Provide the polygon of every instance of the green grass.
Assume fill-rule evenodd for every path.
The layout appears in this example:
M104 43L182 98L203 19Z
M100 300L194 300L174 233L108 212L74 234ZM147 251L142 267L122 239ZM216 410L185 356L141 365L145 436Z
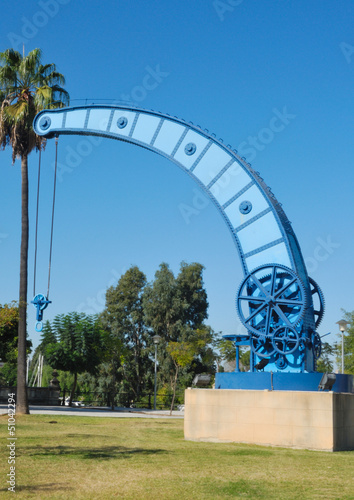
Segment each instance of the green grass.
M146 499L225 499L232 498L263 499L354 499L354 452L329 453L238 444L190 442L183 439L183 420L59 416L31 415L16 417L17 440L16 447L16 498L83 499L110 499L117 498ZM6 416L1 416L0 421L2 432L0 456L1 471L0 498L9 498L5 476L8 471L6 444Z

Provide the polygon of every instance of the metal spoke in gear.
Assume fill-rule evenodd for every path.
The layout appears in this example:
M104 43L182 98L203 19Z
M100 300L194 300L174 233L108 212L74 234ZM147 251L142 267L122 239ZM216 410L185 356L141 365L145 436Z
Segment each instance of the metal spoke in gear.
M283 355L287 355L292 353L298 348L300 340L297 332L294 328L290 327L279 327L274 333L272 341L273 346L277 352Z
M300 280L292 270L281 265L272 265L270 264L256 269L245 278L240 287L237 300L238 313L242 322L246 327L255 337L264 336L271 337L274 329L283 326L291 328L299 322L303 316L305 303L304 296L305 293L304 288ZM297 289L289 294L291 298L282 296L294 283ZM262 317L258 322L252 322L260 313ZM280 279L281 286L280 290L274 291ZM248 302L249 314L245 312L246 302ZM264 277L259 276L264 270ZM284 284L285 279L289 279L288 283ZM244 294L246 290L250 293L247 295ZM249 286L252 281L254 286ZM261 295L253 295L259 292Z
M283 287L280 291L279 289L275 294L275 297L279 297L285 291L293 284L297 281L297 278L294 278L294 279L285 285Z

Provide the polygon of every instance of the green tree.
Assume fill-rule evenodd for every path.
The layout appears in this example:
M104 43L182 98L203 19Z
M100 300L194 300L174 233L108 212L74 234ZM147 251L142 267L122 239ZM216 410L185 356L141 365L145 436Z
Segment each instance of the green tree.
M220 336L216 339L215 345L216 349L218 349L219 353L219 358L221 362L232 363L235 361L236 355L236 347L234 342L230 340L225 339Z
M191 365L196 358L201 355L205 348L213 343L213 334L211 329L203 325L195 330L189 332L189 335L183 335L181 341L170 341L166 348L173 361L175 368L175 372L173 382L173 394L170 411L172 415L176 393L177 381L180 370ZM216 358L212 357L213 361ZM187 339L189 340L183 340L183 338Z
M219 336L215 342L215 349L219 352L220 360L226 365L222 368L226 371L230 371L230 368L235 371L236 363L236 347L234 342L230 340L225 339ZM239 363L240 371L248 371L250 368L250 349L247 347L240 347L239 354Z
M19 312L17 303L13 302L9 304L0 305L0 358L5 364L1 370L0 380L1 380L0 384L6 385L10 384L15 387L17 379L16 367L18 352L18 326ZM26 352L27 356L31 352L32 342L27 339L26 342Z
M159 269L155 274L155 280L150 284L146 286L143 299L143 305L146 323L152 329L154 334L159 336L167 341L177 339L179 334L179 329L182 322L181 315L182 305L177 294L177 286L175 278L172 272L166 263L162 263Z
M101 316L102 323L105 329L104 340L106 358L111 364L112 382L112 406L114 402L114 394L117 390L116 383L116 376L118 371L121 391L131 393L133 399L137 400L148 382L147 375L151 373L152 363L149 357L150 349L149 343L150 339L144 320L142 301L143 294L146 283L146 277L137 266L132 266L119 280L117 285L109 288L106 293L106 307Z
M4 364L4 365L0 370L0 386L7 387L5 386L12 387L16 386L17 376L17 368L16 364L15 364L8 362Z
M41 50L37 48L32 51L26 56L12 49L8 49L0 54L0 146L3 150L8 144L12 149L13 163L17 157L21 159L21 236L19 304L17 390L17 413L29 413L26 385L26 328L27 306L28 252L29 226L28 215L28 157L32 150L45 148L45 140L34 133L32 126L33 119L38 112L45 108L53 108L62 107L69 103L69 96L62 86L65 82L63 75L58 73L54 64L42 65L41 60Z
M181 319L183 323L189 325L194 329L200 326L208 318L207 309L208 309L207 294L204 286L202 272L203 274L204 267L198 263L189 264L182 262L180 267L180 271L176 279L177 291L177 297L182 307L182 314Z
M112 386L113 380L112 365L108 362L102 362L97 368L97 372L93 375L86 372L79 375L78 382L80 386L80 390L83 394L83 399L88 402L107 406L112 405Z
M162 386L169 384L173 393L173 401L175 396L178 377L183 369L185 374L187 368L196 368L199 362L199 370L202 365L202 359L207 360L210 353L210 341L198 345L197 338L201 335L212 335L204 323L207 317L207 310L208 306L207 297L202 278L203 266L197 263L187 264L183 262L176 279L166 263L162 263L155 275L155 280L145 288L143 303L146 324L150 327L152 334L159 335L162 339L158 346L159 360L159 379Z
M344 332L344 372L347 374L354 374L354 311L348 312L343 310L343 319L348 322L348 327L346 332ZM338 342L334 344L334 349L336 360L337 366L341 367L342 361L342 335L338 333Z
M175 366L175 373L173 383L173 395L171 404L170 413L171 415L174 405L178 374L180 369L185 367L191 364L196 353L196 347L193 342L183 341L178 342L170 342L167 347L167 351L171 357Z
M251 351L249 347L241 347L240 350L240 370L242 371L246 371L246 372L250 370L250 357Z
M74 380L71 392L69 406L71 405L76 387L78 374L85 372L93 374L95 373L102 357L102 337L101 339L102 328L97 316L89 316L82 313L73 313L56 316L52 322L47 321L44 325L41 346L44 356L49 365L58 370L67 371L74 375Z
M143 304L146 322L152 329L155 335L159 335L169 341L176 341L180 338L182 327L190 326L192 330L202 325L207 316L207 310L208 306L207 297L202 278L203 266L197 263L188 264L182 262L179 274L176 279L166 263L162 263L159 269L155 274L155 279L152 284L146 286L144 294Z
M316 369L318 372L323 373L327 372L328 373L333 372L333 365L334 347L329 344L325 342L322 343L321 355L316 364Z
M18 324L18 319L19 315L18 308L14 302L12 304L8 304L0 305L0 359L4 362L10 361L13 362L17 359L17 346Z

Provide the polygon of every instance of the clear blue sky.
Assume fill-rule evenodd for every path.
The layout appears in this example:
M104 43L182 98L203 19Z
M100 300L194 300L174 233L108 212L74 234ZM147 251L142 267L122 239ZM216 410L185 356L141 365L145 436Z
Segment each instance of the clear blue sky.
M353 152L354 3L350 0L313 0L283 1L237 0L121 1L44 0L36 2L16 1L16 10L8 1L2 6L0 50L13 46L20 51L24 40L26 52L37 47L43 49L43 62L54 62L66 78L73 105L81 103L73 99L130 99L138 105L175 115L208 129L229 144L242 151L282 203L298 238L311 276L319 283L326 297L326 314L319 333L333 332L326 340L334 341L341 309L354 310L353 280ZM104 307L104 290L132 265L138 265L150 281L161 262L166 261L176 273L181 261L199 261L206 267L204 277L209 300L209 324L217 331L229 333L242 331L235 309L235 297L242 275L239 259L227 228L214 206L196 197L200 192L192 180L170 162L137 147L110 140L62 136L59 141L59 170L52 268L51 305L46 312L45 318L75 310L91 313L98 312ZM0 153L1 182L0 195L0 304L18 298L20 223L20 165L11 166L10 151ZM54 151L51 140L45 153L40 212L39 254L37 292L46 292ZM30 213L31 217L29 298L32 294L37 154L30 156ZM269 141L263 131L279 111L288 115L288 124ZM199 212L187 224L180 211L180 203L197 205ZM39 336L34 330L35 312L31 305L28 322L29 334L36 346ZM155 88L145 88L145 75L157 71ZM76 164L71 163L73 150L76 154Z

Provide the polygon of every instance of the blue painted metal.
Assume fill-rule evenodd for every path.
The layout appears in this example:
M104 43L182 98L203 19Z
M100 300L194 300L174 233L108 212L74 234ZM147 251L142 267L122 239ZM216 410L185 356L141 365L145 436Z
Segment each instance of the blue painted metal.
M237 308L239 316L242 322L252 335L251 346L252 351L256 357L255 364L257 365L257 358L268 358L267 371L286 370L300 372L305 370L305 360L304 351L312 348L311 339L304 330L302 319L305 313L305 288L296 273L285 266L269 264L260 267L249 273L240 285L237 298Z
M185 151L186 155L190 156L194 154L196 151L196 145L193 143L188 143L185 147Z
M309 278L310 288L311 292L314 310L315 324L315 328L317 329L321 322L324 314L325 306L325 301L323 293L317 283L310 277Z
M317 332L314 332L311 337L311 341L314 353L315 358L318 359L320 357L322 349L322 343L321 338Z
M38 135L50 138L56 135L95 135L131 143L147 149L167 158L185 171L211 199L226 223L238 251L245 277L237 298L238 308L242 310L241 318L248 332L248 341L251 348L251 370L262 359L268 358L267 371L286 370L297 372L314 372L318 347L318 338L315 333L323 312L323 298L317 285L309 279L298 241L280 204L262 178L238 153L206 130L180 119L162 113L131 106L89 105L42 111L34 119L33 128ZM267 289L282 281L284 274L291 275L294 281L284 290L278 289L273 292ZM270 269L271 277L264 276L256 277L260 267ZM321 305L314 311L314 300L319 298ZM278 330L278 337L272 342L274 332ZM246 308L241 307L242 302L246 303ZM279 331L281 327L288 330ZM314 348L314 338L317 343Z
M310 373L297 373L275 372L273 373L264 371L256 373L248 372L217 373L215 380L215 389L232 389L255 390L301 391L318 391L318 387L323 374L318 372ZM353 375L348 375L336 374L336 381L331 391L339 393L342 392L350 393L354 393L353 382Z
M239 206L239 209L241 213L245 215L251 212L252 208L252 204L250 201L246 200L242 202L241 202Z
M50 117L43 117L41 120L40 125L43 130L47 130L50 126L51 125L51 121Z
M262 336L273 336L275 330L280 327L284 326L293 327L299 323L305 311L305 291L301 282L295 273L291 269L279 265L269 264L256 269L247 276L240 285L237 298L237 309L241 320L248 330L252 332L256 337Z
M43 314L44 310L46 309L51 302L42 294L37 294L33 299L31 302L33 304L36 309L36 323L35 328L37 332L41 332L42 330L43 324L42 326Z
M117 121L117 125L119 129L121 129L125 128L128 122L127 118L125 117L120 117Z

